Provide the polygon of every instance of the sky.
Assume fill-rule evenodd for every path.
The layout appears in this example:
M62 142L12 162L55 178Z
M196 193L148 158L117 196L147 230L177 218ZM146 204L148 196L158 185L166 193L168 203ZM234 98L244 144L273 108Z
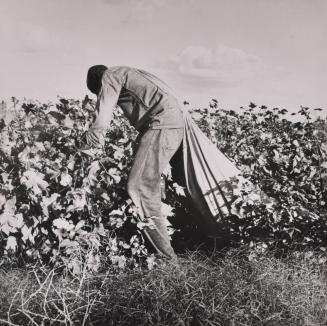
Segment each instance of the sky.
M327 110L327 0L321 0L91 0L0 0L0 100L15 97L51 101L60 96L79 99L89 94L85 82L87 69L95 64L132 66L150 71L171 85L182 100L187 100L194 106L205 106L211 98L217 99L221 108L232 109L248 105L251 101L261 105L285 108L295 112L301 105Z

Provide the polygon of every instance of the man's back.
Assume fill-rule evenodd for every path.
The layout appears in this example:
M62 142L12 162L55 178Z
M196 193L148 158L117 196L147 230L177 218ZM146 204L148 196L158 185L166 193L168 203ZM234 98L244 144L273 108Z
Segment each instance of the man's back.
M137 130L141 130L149 128L156 129L180 128L183 127L183 113L177 99L168 85L155 76L145 71L129 67L121 66L115 66L107 69L104 73L102 79L102 85L113 87L117 92L119 89L119 95L117 103L131 123Z

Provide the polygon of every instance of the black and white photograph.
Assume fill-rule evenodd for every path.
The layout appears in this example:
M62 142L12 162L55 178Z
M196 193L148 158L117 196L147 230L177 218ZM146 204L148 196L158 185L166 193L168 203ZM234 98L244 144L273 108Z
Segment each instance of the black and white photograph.
M0 0L0 325L15 326L129 326L325 326L327 322L327 0Z

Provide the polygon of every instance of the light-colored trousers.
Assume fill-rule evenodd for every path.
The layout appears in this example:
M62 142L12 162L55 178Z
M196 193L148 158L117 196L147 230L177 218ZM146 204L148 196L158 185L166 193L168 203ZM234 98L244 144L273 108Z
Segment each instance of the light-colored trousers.
M138 209L139 215L141 220L153 217L154 224L154 228L147 227L143 230L146 236L157 252L159 254L165 257L175 259L176 255L171 245L170 237L167 230L167 217L161 215L161 175L167 166L169 162L180 146L183 139L183 128L177 128L175 129L149 129L142 135L128 179L127 188L129 195Z

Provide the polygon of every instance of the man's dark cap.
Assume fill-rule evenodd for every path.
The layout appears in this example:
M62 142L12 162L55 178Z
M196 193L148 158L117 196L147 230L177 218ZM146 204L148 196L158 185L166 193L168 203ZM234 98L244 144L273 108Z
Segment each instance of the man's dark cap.
M98 95L99 92L101 88L101 82L103 74L108 68L106 66L102 65L95 65L90 68L89 69L87 75L87 86L90 91L95 94Z

